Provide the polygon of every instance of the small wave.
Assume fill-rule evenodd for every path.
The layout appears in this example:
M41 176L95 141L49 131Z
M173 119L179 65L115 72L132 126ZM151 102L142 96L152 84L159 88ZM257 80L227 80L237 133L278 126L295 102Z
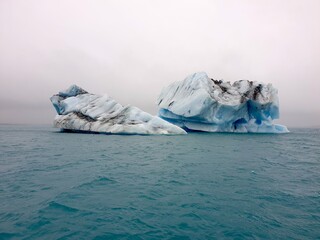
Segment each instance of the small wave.
M180 181L174 180L170 180L169 183L170 184L178 186L184 186L187 184Z
M194 213L190 212L192 213L183 214L181 217L185 217L193 219L202 220L202 218L198 215Z
M148 200L156 200L156 198L154 198L148 195L144 194L142 195L140 195L139 198L142 198Z
M90 187L90 188L94 186L101 185L105 185L111 183L116 183L116 181L112 179L105 177L100 177L98 178L88 182L86 182L74 188L83 188Z
M16 238L20 235L16 233L1 232L0 233L0 239L7 239Z
M67 212L77 212L80 210L76 208L75 208L62 204L59 203L54 201L52 201L49 203L49 207L55 209L61 210Z

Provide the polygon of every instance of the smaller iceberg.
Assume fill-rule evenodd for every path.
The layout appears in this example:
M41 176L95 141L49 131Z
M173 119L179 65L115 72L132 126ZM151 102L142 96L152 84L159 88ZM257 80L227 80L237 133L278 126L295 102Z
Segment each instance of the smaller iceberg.
M67 89L53 96L50 99L58 114L55 118L54 122L54 126L64 130L102 133L121 134L187 134L184 130L179 127L168 122L156 116L153 116L133 106L123 106L105 94L102 96L89 93L83 89L75 85L73 85Z
M274 124L273 120L279 118L279 103L277 90L270 84L265 84L257 82L242 80L237 81L232 84L221 80L215 80L208 77L206 73L201 72L188 76L185 80L175 82L163 89L158 99L159 113L160 117L172 123L189 131L222 132L240 132L263 133L284 133L288 132L287 127L278 124Z

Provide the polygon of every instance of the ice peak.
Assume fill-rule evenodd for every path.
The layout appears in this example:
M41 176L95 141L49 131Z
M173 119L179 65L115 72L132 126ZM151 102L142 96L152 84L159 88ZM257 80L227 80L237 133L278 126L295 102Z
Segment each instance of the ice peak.
M88 93L87 91L78 86L74 84L72 85L67 89L63 91L60 91L58 95L62 97L70 97L79 95Z

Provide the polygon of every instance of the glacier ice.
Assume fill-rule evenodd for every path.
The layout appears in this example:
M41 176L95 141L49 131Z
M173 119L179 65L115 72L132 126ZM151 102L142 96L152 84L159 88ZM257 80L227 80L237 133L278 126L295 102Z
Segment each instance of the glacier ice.
M66 90L52 96L50 99L58 114L55 118L54 122L54 126L65 130L104 133L127 134L187 134L184 130L179 127L168 122L162 119L157 116L153 116L133 106L123 106L108 96L91 94L76 85L72 85Z
M187 130L214 132L244 132L267 133L284 133L289 131L285 126L273 123L273 120L279 118L279 107L277 90L270 84L266 84L244 80L240 80L233 83L211 79L203 72L190 75L182 81L175 82L163 89L158 99L159 113L160 117L174 124Z

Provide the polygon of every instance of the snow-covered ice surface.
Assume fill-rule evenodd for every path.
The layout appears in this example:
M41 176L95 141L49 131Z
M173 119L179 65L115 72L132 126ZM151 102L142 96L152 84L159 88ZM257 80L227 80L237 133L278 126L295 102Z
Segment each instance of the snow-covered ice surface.
M175 82L163 89L158 99L159 113L160 117L174 124L187 130L203 131L210 132L244 132L267 133L285 133L289 131L286 126L273 123L273 120L279 118L279 103L277 90L270 84L266 84L244 80L240 80L233 83L211 79L203 71L189 76L185 80Z
M54 122L54 126L65 130L90 132L122 134L183 134L187 133L183 129L164 120L156 116L153 116L133 106L123 106L108 96L91 94L76 85L72 85L69 89L58 93L50 98L50 99L58 114L55 118Z

